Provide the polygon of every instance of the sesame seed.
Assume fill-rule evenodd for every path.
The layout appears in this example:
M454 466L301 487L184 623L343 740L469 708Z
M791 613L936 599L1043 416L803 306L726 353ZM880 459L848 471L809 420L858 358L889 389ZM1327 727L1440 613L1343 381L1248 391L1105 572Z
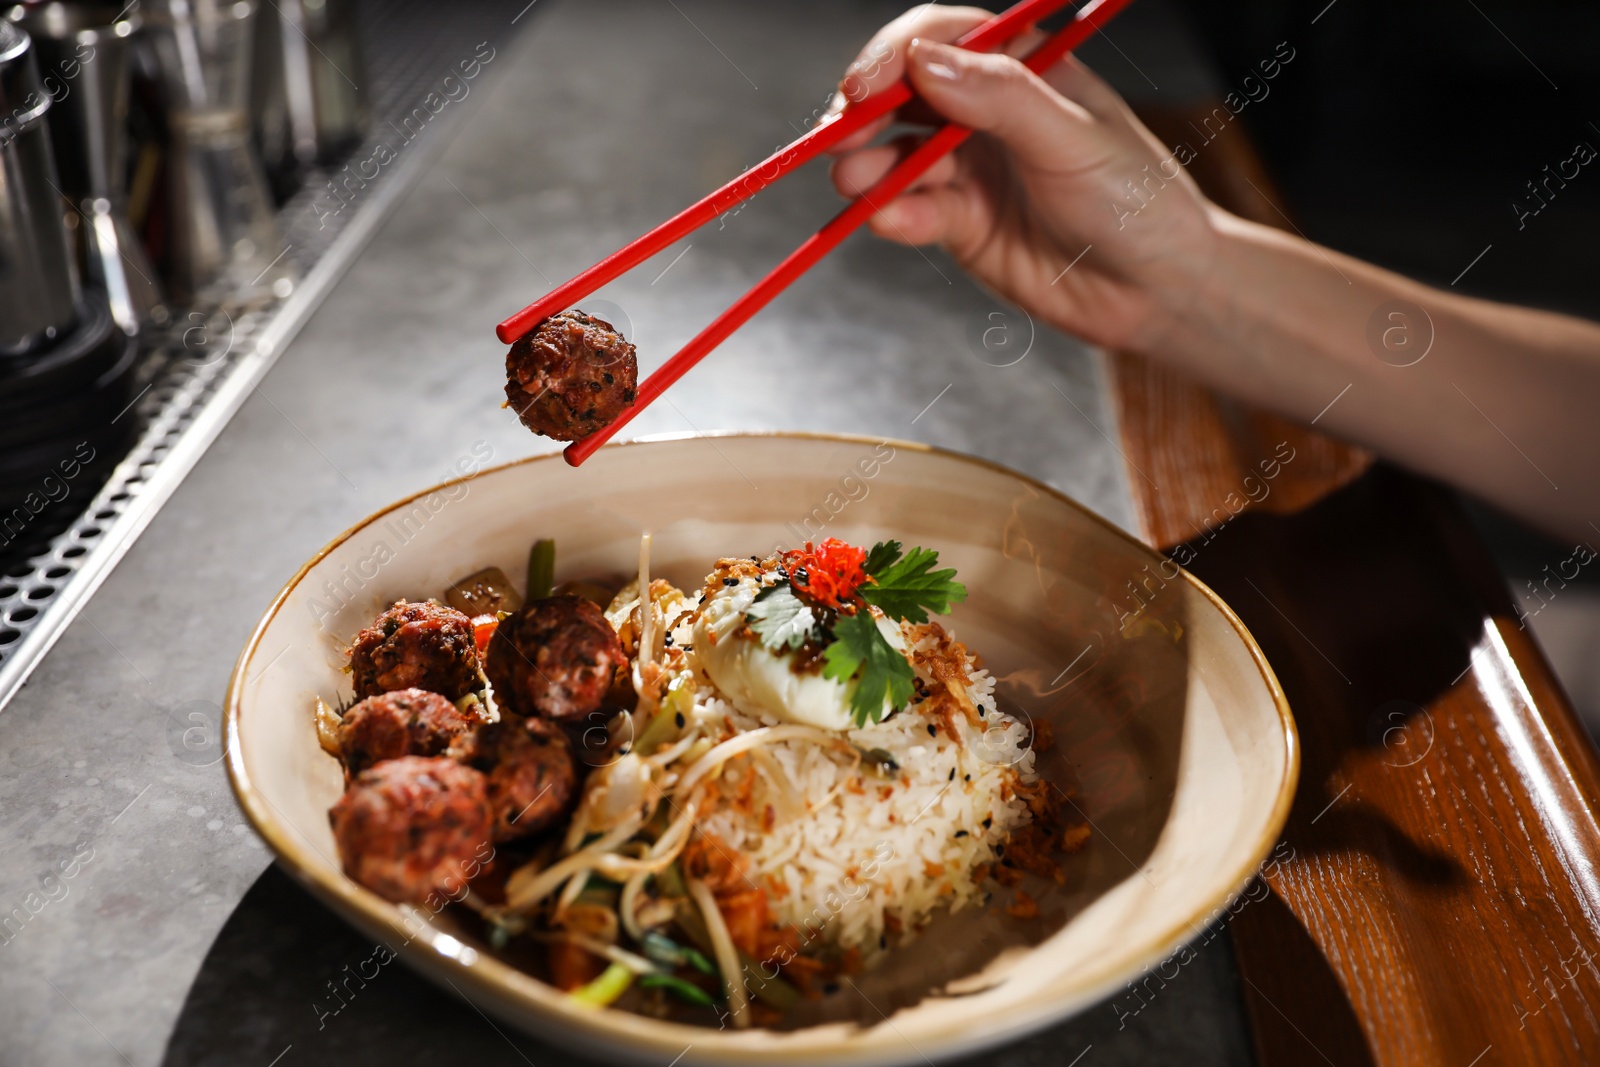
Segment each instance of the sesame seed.
M726 577L722 580L724 585L730 587L738 585L739 583L738 579L733 577Z
M952 767L949 774L948 780L953 781L955 777L956 772L955 768Z
M968 831L964 830L957 830L954 835L955 838L962 838L968 836Z
M936 736L937 732L935 724L929 723L927 726L928 735L932 736Z
M887 940L885 935L880 935L879 941L880 949L885 949L887 946Z
M682 712L678 712L675 716L675 723L678 728L682 729L686 723L686 719Z

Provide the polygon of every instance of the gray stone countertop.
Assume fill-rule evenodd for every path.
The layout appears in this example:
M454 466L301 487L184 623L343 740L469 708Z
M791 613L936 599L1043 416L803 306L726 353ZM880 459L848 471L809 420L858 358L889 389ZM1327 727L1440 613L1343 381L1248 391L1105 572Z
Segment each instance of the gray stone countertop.
M538 1038L512 1030L400 968L388 968L335 1017L317 1018L327 981L370 956L371 947L279 873L235 805L217 751L218 707L234 657L278 587L324 542L380 505L445 477L457 459L488 446L498 462L546 449L500 408L502 351L491 330L501 317L790 140L825 102L840 69L896 5L835 1L785 3L543 2L476 92L477 109L0 718L0 913L21 914L0 942L0 1065L579 1062ZM995 302L938 252L898 249L860 234L801 280L632 425L632 432L786 429L847 431L918 440L983 456L1039 477L1125 526L1131 514L1102 373L1092 353ZM665 358L839 207L821 166L812 166L599 293L629 318L645 371ZM1212 932L1180 974L986 1058L1000 1064L1237 1063L1250 1057L1227 939ZM986 350L979 338L995 326L1008 331L1005 351Z

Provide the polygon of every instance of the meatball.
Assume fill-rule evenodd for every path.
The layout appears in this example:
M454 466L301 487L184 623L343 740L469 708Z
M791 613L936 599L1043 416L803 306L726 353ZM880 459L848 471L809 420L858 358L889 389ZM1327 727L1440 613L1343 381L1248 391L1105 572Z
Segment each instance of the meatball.
M473 624L464 613L434 602L409 603L401 599L358 634L349 652L357 699L401 689L416 688L430 691L454 700L479 687L480 683Z
M635 347L607 322L573 309L548 318L515 342L507 353L506 401L525 426L537 433L557 440L572 441L597 432L615 420L635 399L638 372Z
M488 802L494 821L493 838L497 843L535 834L555 823L567 809L576 791L577 771L568 739L560 727L540 719L507 720L482 727L464 753L472 766L486 773Z
M392 902L422 903L437 890L453 896L492 853L493 818L487 800L487 783L483 773L448 758L408 756L382 762L362 772L328 813L343 869L348 876Z
M524 716L542 716L552 720L572 722L599 708L610 688L614 672L627 660L617 635L593 601L567 594L534 601L502 620L490 642L486 657L486 671L499 703Z
M463 712L451 701L436 693L410 688L381 694L363 699L346 713L339 728L339 741L346 768L352 776L377 763L409 755L432 756L444 754L454 739L469 732L480 723L476 717Z

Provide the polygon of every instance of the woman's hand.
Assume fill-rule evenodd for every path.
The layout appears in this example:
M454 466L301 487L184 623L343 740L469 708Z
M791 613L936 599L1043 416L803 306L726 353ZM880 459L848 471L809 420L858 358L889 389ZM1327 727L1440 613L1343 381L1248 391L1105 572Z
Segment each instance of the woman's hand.
M896 118L903 122L954 121L978 131L958 152L941 160L869 222L875 234L906 244L941 244L963 268L1004 297L1058 327L1102 346L1148 350L1191 305L1216 252L1210 206L1176 160L1134 116L1115 92L1071 56L1040 78L1009 55L972 53L947 44L990 17L983 10L925 5L885 26L847 71L834 106L873 95L906 74L921 100ZM840 144L832 175L840 193L853 198L881 178L919 139L907 137L891 145L867 146L892 120L888 117ZM1013 44L1024 55L1043 38L1031 33Z

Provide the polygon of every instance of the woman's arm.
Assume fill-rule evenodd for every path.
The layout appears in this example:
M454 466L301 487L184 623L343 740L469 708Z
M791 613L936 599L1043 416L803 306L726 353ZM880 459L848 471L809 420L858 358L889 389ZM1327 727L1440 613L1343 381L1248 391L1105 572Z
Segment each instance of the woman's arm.
M1286 233L1238 219L1205 200L1173 154L1143 127L1111 89L1071 58L1040 79L1006 56L972 54L943 44L986 17L977 9L925 7L886 26L847 74L840 92L853 100L906 74L933 111L981 131L958 156L937 166L872 221L875 233L909 244L941 243L972 275L1038 317L1099 345L1143 353L1241 399L1331 431L1477 495L1555 534L1600 537L1600 327L1574 318L1475 300L1431 288ZM870 146L871 129L841 146L834 181L850 196L879 179L908 145Z
M1208 269L1190 280L1198 299L1178 298L1144 351L1228 393L1371 447L1397 462L1468 490L1556 535L1592 539L1600 534L1600 449L1600 326L1565 316L1488 302L1441 291L1270 228L1243 221L1218 209L1212 212L1218 247Z

